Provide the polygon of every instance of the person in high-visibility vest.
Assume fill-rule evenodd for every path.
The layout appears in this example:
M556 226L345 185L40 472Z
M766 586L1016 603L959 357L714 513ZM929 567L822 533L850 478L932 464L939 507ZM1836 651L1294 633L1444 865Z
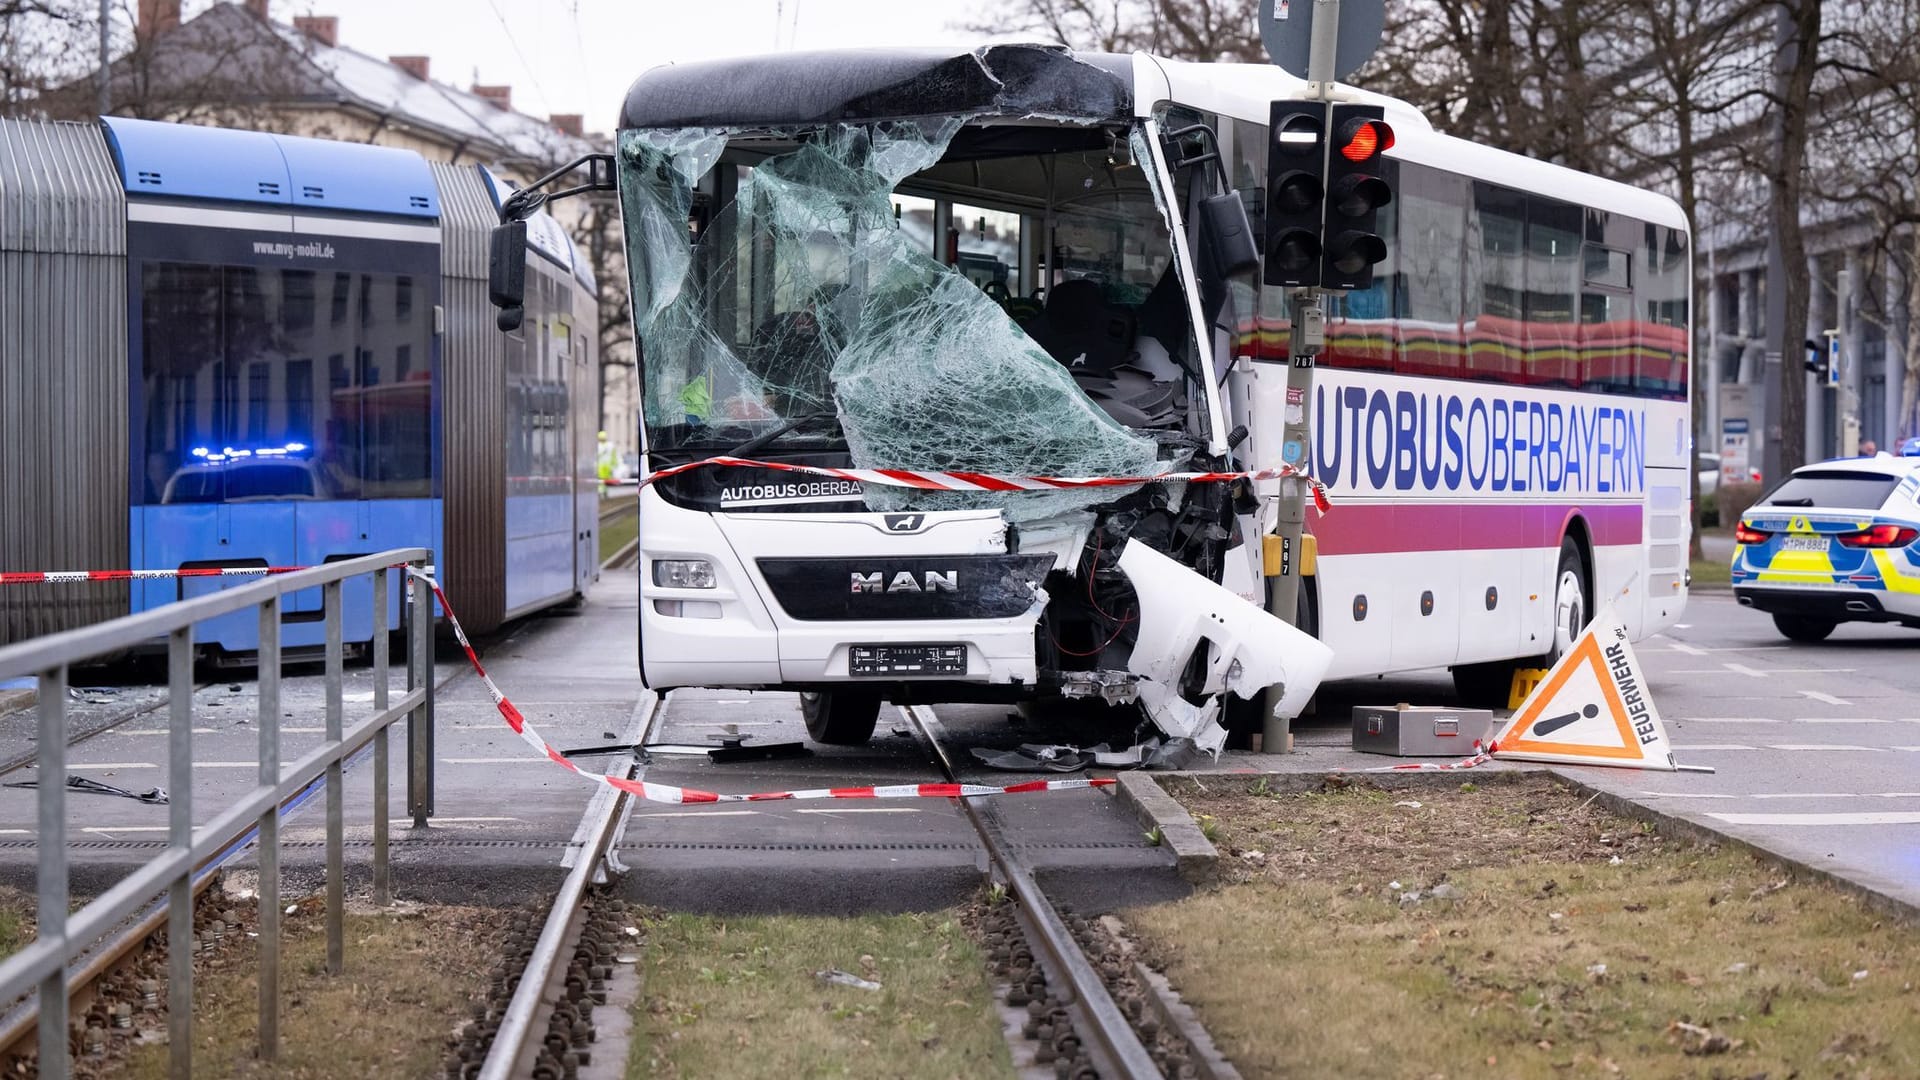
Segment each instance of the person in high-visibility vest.
M599 431L598 436L597 459L597 472L600 483L600 493L605 496L607 484L612 478L616 462L616 452L605 431Z

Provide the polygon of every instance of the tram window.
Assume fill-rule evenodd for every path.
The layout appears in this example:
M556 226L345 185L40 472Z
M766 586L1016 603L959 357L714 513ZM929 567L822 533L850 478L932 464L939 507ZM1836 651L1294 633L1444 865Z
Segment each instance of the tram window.
M281 322L284 330L291 334L305 332L313 329L315 317L315 275L310 271L286 270L279 272L282 288L281 305ZM263 276L271 276L274 272L268 271Z
M214 501L242 498L366 498L421 497L431 493L431 383L426 369L382 379L383 370L398 373L403 357L430 356L429 306L412 303L408 317L367 319L371 294L391 303L397 280L390 274L314 273L297 269L148 262L141 266L142 351L136 361L144 391L144 460L138 464L147 502ZM322 307L331 315L358 309L363 325L314 321ZM325 356L325 392L316 394L314 357Z

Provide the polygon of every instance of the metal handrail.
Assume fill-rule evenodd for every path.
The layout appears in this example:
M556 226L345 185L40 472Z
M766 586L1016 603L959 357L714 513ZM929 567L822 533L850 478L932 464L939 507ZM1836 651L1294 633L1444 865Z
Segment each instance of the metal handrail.
M405 695L390 703L387 611L391 571L426 567L432 554L425 548L403 548L301 570L103 623L0 648L0 678L33 672L39 676L38 793L38 932L35 942L0 962L0 1002L13 1001L38 987L40 1076L64 1080L70 1073L68 1033L69 962L165 892L168 906L170 1076L184 1080L192 1074L192 891L195 872L250 831L259 833L259 1056L270 1061L277 1055L280 933L278 825L283 802L324 776L326 793L328 973L339 974L344 964L343 764L371 741L374 748L374 901L390 904L387 804L389 727L404 716L409 720L408 803L417 826L431 813L433 693L431 671L433 592L407 580L411 606ZM157 640L167 639L169 655L169 844L167 850L70 915L66 856L66 690L69 669L75 664ZM251 607L259 609L258 784L197 830L192 823L193 626L201 621ZM323 744L283 769L280 759L281 598L317 586L324 591L326 724ZM372 657L375 677L373 715L348 731L344 726L342 582L369 573L373 579Z

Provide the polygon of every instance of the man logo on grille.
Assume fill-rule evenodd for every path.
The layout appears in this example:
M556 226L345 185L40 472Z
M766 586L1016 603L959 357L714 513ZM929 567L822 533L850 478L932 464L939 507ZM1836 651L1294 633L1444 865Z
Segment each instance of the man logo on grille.
M851 572L850 590L853 594L957 592L958 569L948 570L926 570L917 579L913 572L905 570L894 572L890 578L883 572L864 573L859 571Z

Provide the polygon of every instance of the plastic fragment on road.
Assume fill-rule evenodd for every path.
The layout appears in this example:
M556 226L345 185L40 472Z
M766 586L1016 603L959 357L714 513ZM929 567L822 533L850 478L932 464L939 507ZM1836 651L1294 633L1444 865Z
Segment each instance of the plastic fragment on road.
M1128 542L1116 565L1132 585L1139 604L1138 637L1128 659L1128 671L1142 677L1137 696L1150 719L1171 739L1191 739L1198 748L1216 756L1225 743L1226 732L1218 720L1227 693L1252 701L1271 687L1281 688L1275 714L1297 717L1319 685L1332 660L1332 651L1322 642L1141 542ZM1192 656L1203 649L1207 659L1197 704L1177 692Z

